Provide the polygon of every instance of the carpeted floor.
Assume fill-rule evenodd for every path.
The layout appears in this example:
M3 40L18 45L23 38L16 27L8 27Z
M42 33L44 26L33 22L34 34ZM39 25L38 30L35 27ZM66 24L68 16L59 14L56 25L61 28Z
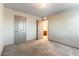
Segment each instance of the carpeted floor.
M25 42L18 44L8 46L4 47L2 54L2 56L68 56L79 55L79 49L77 49L67 46L60 44L57 43L52 41L45 40L39 39L41 40L34 40Z

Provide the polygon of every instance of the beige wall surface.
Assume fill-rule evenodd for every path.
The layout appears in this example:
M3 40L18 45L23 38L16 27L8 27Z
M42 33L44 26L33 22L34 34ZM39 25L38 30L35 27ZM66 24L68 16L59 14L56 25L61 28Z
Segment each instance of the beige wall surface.
M48 31L49 35L49 39L52 40L57 41L57 42L72 46L79 48L79 6L75 7L62 11L50 16L48 16L48 25L49 23L48 27L49 33Z
M4 13L4 8L3 4L0 4L0 55L1 55L4 45L3 32L3 25Z

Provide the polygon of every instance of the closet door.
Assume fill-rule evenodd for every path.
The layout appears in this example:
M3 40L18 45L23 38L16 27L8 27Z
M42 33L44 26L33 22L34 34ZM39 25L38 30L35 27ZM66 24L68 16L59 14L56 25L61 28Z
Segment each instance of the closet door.
M22 16L15 15L14 18L14 31L15 29L14 36L14 43L18 43L26 41L26 17Z

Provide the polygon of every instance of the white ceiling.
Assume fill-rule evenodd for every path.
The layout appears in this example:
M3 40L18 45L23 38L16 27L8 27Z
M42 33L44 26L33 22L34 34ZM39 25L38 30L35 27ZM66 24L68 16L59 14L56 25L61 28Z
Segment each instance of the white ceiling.
M79 5L79 4L75 3L77 4L72 3L68 4L70 3L49 3L48 2L47 7L43 8L38 5L41 3L6 3L4 4L5 6L6 7L19 11L27 13L34 15L43 17L46 16L53 14L56 12L58 12L65 9L70 8L74 6Z

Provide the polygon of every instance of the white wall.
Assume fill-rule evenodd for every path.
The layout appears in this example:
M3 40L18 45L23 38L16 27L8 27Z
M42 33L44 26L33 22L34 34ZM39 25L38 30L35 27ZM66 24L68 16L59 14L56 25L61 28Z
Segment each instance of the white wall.
M52 40L65 44L72 46L77 47L79 48L79 6L78 6L71 8L57 13L53 15L49 16L48 17L49 31L49 39Z
M3 4L0 4L0 55L1 55L4 45L3 32L3 22L4 12L4 8Z
M27 18L26 23L26 40L29 40L36 39L36 20L40 19L40 17L35 16L27 14L17 11L6 8L5 7L5 12L3 13L5 13L4 26L4 33L5 45L13 44L14 42L14 15L26 16L26 20Z

